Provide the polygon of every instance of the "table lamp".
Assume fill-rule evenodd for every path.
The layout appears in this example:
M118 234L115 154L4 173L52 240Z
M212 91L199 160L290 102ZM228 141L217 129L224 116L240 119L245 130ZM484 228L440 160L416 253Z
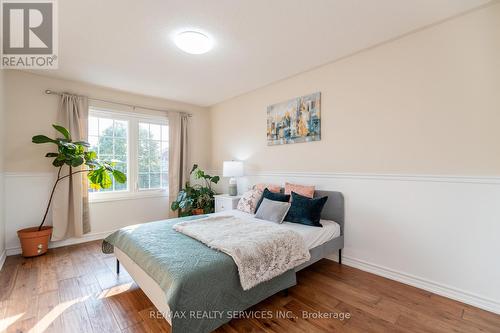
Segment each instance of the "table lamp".
M241 177L244 175L243 168L243 162L239 161L224 161L223 164L223 177L230 177L229 183L228 194L231 196L236 196L237 194L237 184L236 177Z

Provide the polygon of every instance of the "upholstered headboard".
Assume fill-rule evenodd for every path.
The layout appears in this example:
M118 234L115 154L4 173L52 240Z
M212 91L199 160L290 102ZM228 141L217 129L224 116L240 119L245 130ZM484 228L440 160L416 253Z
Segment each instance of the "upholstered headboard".
M321 218L325 220L330 220L335 222L339 224L341 228L341 235L344 235L345 210L344 205L344 197L342 193L337 191L315 190L314 198L328 196L328 199L322 211ZM281 193L284 193L284 188L281 188Z
M328 196L328 199L323 209L321 216L322 219L334 221L340 225L341 229L341 235L345 234L344 233L344 197L342 193L334 191L326 191L316 190L314 196L315 197L321 197Z

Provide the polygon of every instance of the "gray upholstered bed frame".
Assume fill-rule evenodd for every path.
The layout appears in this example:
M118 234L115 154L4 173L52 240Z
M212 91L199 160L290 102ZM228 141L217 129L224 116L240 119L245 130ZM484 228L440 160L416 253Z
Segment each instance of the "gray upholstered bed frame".
M321 216L322 219L334 221L340 225L341 230L341 234L340 236L310 250L311 255L311 259L308 261L295 268L296 272L311 265L320 260L329 256L338 251L338 258L340 265L342 262L342 250L344 246L344 197L341 192L331 191L318 191L315 191L314 197L321 197L328 196L328 199L323 209ZM116 261L116 271L118 275L120 271L120 265L118 259Z
M321 216L322 219L334 221L340 225L341 230L341 234L340 236L310 250L311 255L311 259L305 263L295 268L296 272L338 251L339 263L342 264L342 250L344 246L344 198L342 193L333 191L318 191L315 192L314 197L321 197L328 196L328 199L323 209Z

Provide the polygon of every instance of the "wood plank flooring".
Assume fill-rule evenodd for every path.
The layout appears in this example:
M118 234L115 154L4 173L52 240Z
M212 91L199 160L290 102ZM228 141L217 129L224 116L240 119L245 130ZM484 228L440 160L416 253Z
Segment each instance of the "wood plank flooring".
M300 332L500 332L500 316L415 288L326 260L323 260L298 273L298 285L290 289L288 296L280 293L252 307L255 316L244 319L235 319L217 330L218 333L255 332L293 333ZM101 254L99 241L49 250L46 255L31 259L25 259L19 256L8 257L0 273L0 332L94 332L170 332L170 327L165 320L153 318L150 314L157 310L128 274L123 267L119 276L115 275L115 260L113 255ZM350 318L319 318L319 314L332 317L343 315Z

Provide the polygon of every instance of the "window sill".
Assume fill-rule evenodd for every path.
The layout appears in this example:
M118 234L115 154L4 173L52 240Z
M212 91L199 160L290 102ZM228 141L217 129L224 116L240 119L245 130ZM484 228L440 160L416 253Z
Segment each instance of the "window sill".
M127 200L145 199L150 198L169 197L168 190L144 190L146 191L134 192L112 193L89 194L89 202L90 204L107 202Z

